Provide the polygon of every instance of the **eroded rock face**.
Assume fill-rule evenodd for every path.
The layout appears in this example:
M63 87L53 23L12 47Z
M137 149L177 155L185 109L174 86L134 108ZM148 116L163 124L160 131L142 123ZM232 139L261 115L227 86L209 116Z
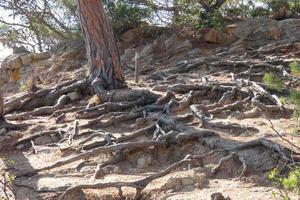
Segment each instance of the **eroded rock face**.
M77 69L79 69L86 63L85 54L82 46L80 47L75 46L74 48L70 48L62 52L52 52L32 53L24 50L15 50L14 48L14 53L3 60L1 64L0 75L0 86L8 85L15 85L17 88L21 86L26 84L30 79L34 78L39 81L46 84L50 79L54 78L59 79L59 73Z
M16 53L9 56L5 59L4 60L1 65L0 77L0 81L1 85L5 84L6 83L15 83L19 81L23 81L27 80L29 75L33 73L33 69L35 66L35 64L50 58L51 54L47 52L43 53L31 53L25 52L23 53Z
M293 41L295 41L300 40L300 19L288 19L280 21L268 18L254 18L256 19L249 20L238 24L236 29L235 34L238 38L252 41L259 40L276 40L274 41L289 39L293 39Z
M189 52L192 51L192 43L187 39L181 37L176 34L172 34L174 35L168 36L162 35L153 41L141 47L135 48L125 49L124 53L121 57L121 62L123 66L135 66L135 53L138 53L138 62L141 71L142 71L155 64L155 62L168 63L178 59L180 57L184 57L189 56Z

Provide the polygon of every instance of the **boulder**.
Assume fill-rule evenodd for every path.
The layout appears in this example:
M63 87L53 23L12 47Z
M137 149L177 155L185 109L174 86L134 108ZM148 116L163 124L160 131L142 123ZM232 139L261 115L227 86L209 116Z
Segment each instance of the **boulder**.
M278 28L280 33L282 37L282 39L291 40L288 42L291 42L300 41L300 19L296 19L293 18L284 20L278 22Z
M223 33L220 31L213 29L211 30L209 30L204 36L204 40L209 43L221 44L226 42L227 40L226 41L227 36Z
M125 33L121 35L121 38L122 42L128 45L129 44L135 43L140 36L141 35L141 31L140 28L133 28L135 29L131 29L126 32Z
M280 38L280 32L278 28L278 22L275 20L269 18L259 17L239 23L236 28L235 34L238 38L246 40L254 41L255 40L276 40Z

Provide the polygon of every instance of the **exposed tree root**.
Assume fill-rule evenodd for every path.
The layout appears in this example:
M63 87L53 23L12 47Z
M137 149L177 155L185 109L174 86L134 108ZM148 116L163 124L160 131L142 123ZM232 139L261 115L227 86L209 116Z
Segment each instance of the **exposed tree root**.
M249 131L254 132L258 132L258 129L251 127L243 126L238 124L232 123L228 123L214 122L208 121L211 119L208 119L202 111L198 110L196 106L194 105L190 106L190 107L192 111L196 116L197 118L201 120L202 127L210 129L211 128L218 128L224 130L224 129L237 131L240 132L244 132Z
M123 136L119 138L117 138L117 143L126 142L132 139L134 139L144 135L151 134L153 133L155 129L155 125L154 124L147 127L143 128L128 135ZM102 141L97 141L90 144L84 145L82 147L83 150L91 150L91 149L103 146L107 144L107 142L104 138Z
M240 120L250 118L255 118L261 116L261 115L263 112L260 108L256 107L255 107L249 111L243 112L240 113L233 117L235 117L235 118Z
M232 159L235 160L239 160L241 163L243 168L241 173L239 177L239 179L240 179L246 175L248 167L247 166L245 159L241 156L234 152L232 153L226 157L223 158L219 160L219 161L218 165L211 170L210 176L215 176L218 171L222 168L225 163Z
M12 146L16 147L22 144L24 144L24 145L31 142L33 140L39 137L45 136L56 135L60 135L64 134L64 131L60 130L54 130L52 131L47 131L38 133L25 138L23 138L14 143L14 145Z
M54 112L53 113L51 116L52 117L57 117L63 114L65 114L71 112L77 112L85 108L85 106L74 106L72 107L58 110Z
M137 119L138 118L143 116L143 112L129 112L131 113L121 114L120 115L111 117L110 119L106 121L102 121L103 117L103 116L100 117L96 119L90 120L85 124L78 126L81 128L88 128L92 126L94 126L102 128L114 125L114 124L123 122Z
M223 106L224 107L220 107L210 110L208 110L207 113L212 114L217 114L224 111L229 110L231 110L239 108L243 106L247 103L250 102L250 97L247 98L239 101L237 101L231 104Z
M299 162L300 160L300 158L294 157L291 156L297 155L299 154L295 152L288 148L284 147L284 146L267 139L261 138L259 139L258 139L251 141L245 143L235 147L232 149L230 150L242 150L247 149L253 147L262 146L272 151L272 152L276 152L282 158L287 161L292 162Z
M136 189L136 193L134 197L133 198L134 200L138 200L139 199L144 188L154 180L162 177L170 173L170 172L183 165L191 162L190 156L186 156L186 158L175 163L170 166L164 170L162 170L162 171L146 177L142 179L136 181L128 182L115 182L101 183L89 184L79 185L72 187L68 189L61 195L60 200L67 200L68 198L68 194L72 192L77 190L88 189L102 189L112 187L118 188L127 187L132 187Z
M70 100L68 96L64 95L60 97L55 105L51 106L49 106L38 108L32 111L21 113L20 114L8 115L7 114L6 119L11 120L22 120L30 118L32 116L49 115L50 115L59 109L63 108L69 101Z
M39 169L33 170L29 172L25 172L18 175L18 177L23 176L31 176L43 171L50 170L82 159L87 159L90 157L103 153L119 152L127 149L142 148L146 148L150 146L158 146L162 145L161 143L153 141L143 141L139 142L131 142L119 144L117 144L105 147L99 147L69 158L58 161L55 163L49 166L44 167Z
M33 93L29 93L16 98L4 104L5 109L5 113L8 113L19 110L31 110L34 108L53 105L56 100L61 96L76 90L80 90L85 89L87 85L85 80L74 80L70 81L67 81L61 84L49 89L42 89L37 91Z
M98 106L96 106L91 108L87 108L76 112L75 117L78 119L85 119L98 117L108 113L117 111L124 110L136 107L136 106L140 106L145 105L145 100L142 98L131 102L107 102Z

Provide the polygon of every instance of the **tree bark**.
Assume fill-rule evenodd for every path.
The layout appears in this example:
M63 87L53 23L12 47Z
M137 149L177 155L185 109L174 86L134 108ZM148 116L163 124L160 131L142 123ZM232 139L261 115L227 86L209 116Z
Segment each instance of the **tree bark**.
M89 72L89 80L93 82L92 85L97 95L99 93L99 89L102 90L106 90L124 88L125 86L125 82L122 73L119 56L110 24L109 19L104 10L102 0L77 0L78 7L79 11L81 24L86 44L87 56L88 60Z
M0 123L3 124L1 123L5 122L4 113L4 101L1 90L0 93Z

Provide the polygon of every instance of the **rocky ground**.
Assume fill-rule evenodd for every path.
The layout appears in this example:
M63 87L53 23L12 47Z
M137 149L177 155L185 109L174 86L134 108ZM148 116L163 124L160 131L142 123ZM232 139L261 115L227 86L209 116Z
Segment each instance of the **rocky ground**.
M133 29L124 34L119 45L122 50L121 58L129 90L114 91L101 98L94 96L87 86L85 79L87 72L85 56L82 43L76 42L61 45L51 52L43 53L30 53L19 48L1 64L1 82L5 100L5 116L8 122L1 128L1 172L4 176L0 185L3 195L12 195L9 180L13 182L12 189L15 195L9 199L108 199L161 199L165 200L192 199L240 199L273 199L274 188L267 178L267 173L275 167L286 173L286 166L293 161L297 162L299 149L289 143L285 139L299 144L298 132L292 137L288 132L296 125L292 117L292 106L281 104L278 97L287 95L286 89L280 92L268 89L262 82L263 75L267 72L273 72L282 78L287 86L297 87L298 79L290 74L288 64L295 60L300 61L300 19L292 19L278 21L262 18L239 24L228 25L224 32L212 31L208 32L200 43L173 31L154 28ZM136 62L139 70L139 83L135 83L135 66ZM224 198L217 196L221 192Z

